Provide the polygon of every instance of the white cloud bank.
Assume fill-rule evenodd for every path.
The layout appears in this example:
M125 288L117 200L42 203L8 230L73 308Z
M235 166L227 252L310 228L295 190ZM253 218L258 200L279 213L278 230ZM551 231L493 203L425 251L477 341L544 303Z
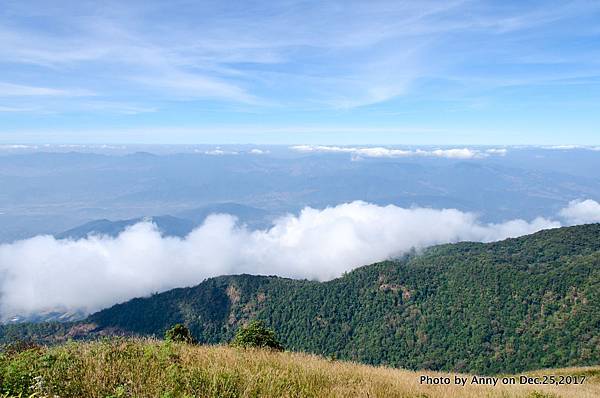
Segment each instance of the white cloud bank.
M0 312L6 317L17 314L23 315L58 308L91 312L131 298L178 287L195 285L208 277L226 274L246 273L329 280L357 267L401 254L413 248L420 248L441 243L461 241L491 241L528 234L542 229L560 227L560 222L538 217L532 221L514 220L498 224L482 224L474 214L451 209L402 208L391 205L383 207L358 201L320 210L305 207L299 215L289 215L275 221L270 229L253 231L237 224L234 217L227 215L213 215L185 238L163 237L153 224L145 222L131 227L115 238L98 236L77 240L57 240L50 236L41 236L0 246ZM588 200L571 204L560 212L570 222L600 221L600 203Z
M571 201L567 207L561 210L559 214L570 224L596 223L600 222L600 203L589 199L587 200L577 200Z
M249 153L255 155L262 155L269 154L270 152L269 150L265 150L256 148L254 148L250 150Z
M195 150L195 152L200 153L207 155L221 156L224 155L238 155L238 151L227 151L220 148L216 148L216 149L204 151Z
M505 156L508 150L502 148L494 148L483 151L467 148L457 148L429 150L418 149L414 150L400 149L394 149L382 147L348 147L315 145L297 145L290 148L296 151L310 153L310 152L319 153L348 153L358 157L392 158L399 157L435 157L457 159L466 159L481 158L491 155Z
M237 151L225 150L218 147L211 150L199 150L197 149L193 152L208 155L222 156L223 155L238 155L241 153ZM254 148L244 153L255 155L263 155L271 153L269 150L265 150Z
M543 149L554 150L578 150L576 149L583 150L600 151L600 147L598 146L573 145L555 145L551 146L544 146L540 147Z

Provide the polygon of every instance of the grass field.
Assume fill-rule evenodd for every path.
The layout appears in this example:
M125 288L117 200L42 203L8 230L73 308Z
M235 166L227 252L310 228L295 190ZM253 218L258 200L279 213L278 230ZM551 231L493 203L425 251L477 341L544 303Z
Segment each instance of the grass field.
M531 377L547 375L572 375L587 377L582 385L507 385L485 386L470 385L471 375L459 375L468 379L467 386L447 385L420 385L421 376L450 377L453 382L455 375L435 372L408 371L329 360L318 356L296 353L235 349L223 346L195 346L144 339L119 339L85 343L73 342L50 348L40 347L17 352L8 352L0 356L1 397L267 397L532 397L600 397L600 367L576 368L547 370L527 373Z

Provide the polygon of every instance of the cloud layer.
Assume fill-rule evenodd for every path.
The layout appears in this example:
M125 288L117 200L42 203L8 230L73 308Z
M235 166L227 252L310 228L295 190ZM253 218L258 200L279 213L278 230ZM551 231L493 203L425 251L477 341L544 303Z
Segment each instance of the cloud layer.
M401 157L435 157L457 159L466 159L481 158L492 155L503 156L508 152L505 148L494 148L483 151L467 148L457 148L428 150L418 149L414 150L402 149L394 149L383 147L360 147L338 146L310 145L297 145L290 148L296 151L310 153L349 153L356 157L392 158Z
M600 222L600 203L589 199L587 200L575 200L570 202L568 206L560 211L560 216L565 219L567 223L573 225L587 223L596 223Z
M528 234L542 229L560 227L560 222L542 218L531 221L513 220L498 224L481 224L475 215L453 209L403 208L390 205L384 207L358 201L320 210L305 207L299 215L291 215L278 219L269 229L252 231L236 223L235 217L227 215L212 215L198 228L184 238L163 237L153 224L145 222L131 227L115 238L95 236L79 240L58 240L50 236L41 236L0 246L0 274L1 312L4 318L17 314L23 315L56 308L91 312L131 298L177 287L194 285L209 277L226 274L246 273L327 280L360 266L402 254L412 248L420 248L441 243L461 241L492 241ZM600 204L591 200L573 202L560 213L570 222L600 221Z

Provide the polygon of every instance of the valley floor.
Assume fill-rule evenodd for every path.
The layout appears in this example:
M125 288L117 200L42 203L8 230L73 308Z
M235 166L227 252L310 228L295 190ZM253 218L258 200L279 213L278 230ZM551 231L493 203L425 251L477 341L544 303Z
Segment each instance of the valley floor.
M362 365L298 353L235 349L223 346L193 346L146 339L112 339L95 342L72 342L51 348L37 347L25 351L0 354L1 397L76 397L346 397L522 397L539 398L562 397L600 397L600 366L592 367L546 370L526 373L531 377L549 375L586 377L582 385L519 385L519 375L515 385L478 386L470 384L473 376L434 372L412 371ZM420 382L422 377L450 377L451 385L425 385ZM466 386L453 385L456 375L468 379Z

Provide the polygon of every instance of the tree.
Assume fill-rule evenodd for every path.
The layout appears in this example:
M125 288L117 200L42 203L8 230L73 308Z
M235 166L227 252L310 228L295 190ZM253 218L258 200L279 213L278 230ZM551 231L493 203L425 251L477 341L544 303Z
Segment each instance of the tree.
M195 344L196 342L189 329L183 324L176 324L165 332L165 340L173 342L181 342L191 344Z
M277 338L275 332L271 329L266 327L262 321L258 320L253 320L248 325L240 327L237 332L231 343L232 346L247 348L253 347L258 348L270 348L278 351L282 351L283 347Z

